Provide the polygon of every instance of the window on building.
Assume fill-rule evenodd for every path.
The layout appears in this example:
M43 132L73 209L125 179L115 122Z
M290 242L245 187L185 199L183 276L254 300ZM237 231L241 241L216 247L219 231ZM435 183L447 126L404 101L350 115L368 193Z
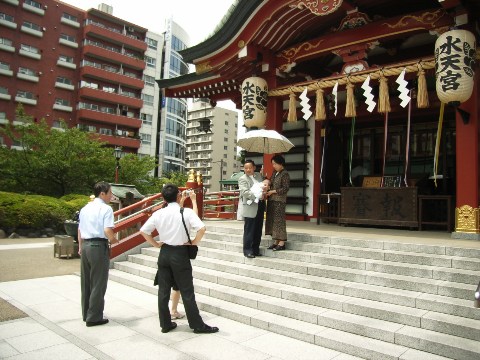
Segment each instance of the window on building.
M65 99L57 98L56 97L55 104L65 106L70 106L70 101Z
M0 112L0 120L6 120L6 112Z
M14 17L10 15L4 13L0 13L0 20L4 20L10 22L14 22Z
M76 42L76 41L75 37L62 33L61 35L60 33L60 39L64 39L64 40L72 42Z
M36 71L35 71L32 69L27 68L23 67L19 67L18 69L18 73L19 73L31 76L37 76Z
M55 128L64 128L64 123L60 120L54 120L52 124L52 127Z
M172 49L176 51L180 51L186 48L186 45L179 39L174 35L172 35L171 45Z
M145 40L149 48L156 50L158 46L158 41L147 37Z
M8 88L1 86L0 87L0 94L8 94Z
M182 75L188 73L188 65L177 55L173 53L172 53L170 57L170 70L174 71L179 74Z
M227 154L224 154L223 157L224 158L226 159L227 158Z
M145 94L142 94L142 100L144 101L144 105L154 106L154 96Z
M224 146L224 150L227 151L228 150L228 146Z
M60 55L59 58L60 61L71 63L74 63L74 61L73 57L71 57L64 55Z
M183 102L178 99L173 98L169 98L168 100L167 98L167 111L177 116L183 118L181 119L185 118L187 112L187 108L184 102Z
M149 114L141 113L140 116L141 119L143 124L146 125L152 125L152 122L153 116Z
M225 142L228 142L228 138L226 136L224 139Z
M149 67L155 68L156 66L156 59L148 56L145 56L146 65Z
M78 22L78 21L77 17L67 13L63 13L62 15L62 19L63 18L76 22Z
M56 78L56 82L61 83L68 85L72 85L72 81L70 79L63 77L59 76Z
M10 70L10 67L9 63L1 62L0 60L0 69L5 70Z
M25 4L35 7L39 9L43 8L41 7L43 6L39 3L35 1L31 0L25 0Z
M155 78L151 76L145 75L144 76L144 81L146 85L150 86L154 86L155 84Z
M105 135L112 135L113 133L112 129L106 128L100 128L99 131L100 134Z
M225 134L228 134L228 129L226 129L224 130Z
M22 26L29 28L33 30L40 31L42 30L41 27L37 24L31 22L25 21Z
M35 99L35 95L31 92L20 90L18 90L16 96L16 97L30 99L32 100Z
M39 49L33 46L24 44L21 44L21 50L22 50L33 53L38 54L40 53Z
M149 134L140 133L140 136L142 144L151 144L151 135Z
M116 93L116 89L112 86L106 85L105 84L102 88L103 91L111 93Z
M0 45L10 46L14 45L13 44L12 40L5 38L1 37L0 40Z

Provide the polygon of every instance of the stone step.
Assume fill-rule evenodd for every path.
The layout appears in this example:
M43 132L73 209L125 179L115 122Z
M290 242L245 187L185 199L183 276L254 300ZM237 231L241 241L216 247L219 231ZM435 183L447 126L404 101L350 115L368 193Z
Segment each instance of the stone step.
M269 297L294 302L280 306L274 301L277 310L269 312L278 313L286 309L290 315L281 314L286 316L309 322L312 318L310 313L322 312L333 310L362 316L374 319L429 329L475 340L480 338L480 325L478 321L409 307L350 297L338 294L332 294L310 289L300 288L286 284L278 284L239 275L229 274L225 277L216 271L194 267L195 291L213 296L211 291L216 288L217 292L214 297L251 307L258 307L259 297ZM136 262L115 263L115 268L129 273L148 278L153 282L156 269ZM315 308L299 311L295 304L301 303ZM137 260L149 258L145 256L131 256L131 260ZM389 336L377 331L384 336ZM386 337L381 339L387 341Z
M374 241L345 239L334 239L329 243L325 237L321 237L322 243L311 243L304 241L287 241L287 249L306 252L305 256L316 253L326 254L349 257L353 259L357 258L363 261L367 259L379 260L383 260L395 263L403 263L433 266L458 269L480 271L480 259L465 259L461 257L446 255L446 251L445 247L410 244L398 244L398 246L386 246L386 249L376 247L372 244L383 244ZM202 246L206 246L221 249L238 249L236 251L242 252L242 237L239 235L228 235L221 237L222 234L214 233L208 233L206 237L202 242ZM261 247L270 245L272 242L263 237ZM461 281L467 283L471 283L471 279ZM231 244L237 244L232 248L230 246ZM439 250L435 252L432 248ZM427 252L421 253L422 250Z
M410 349L408 347L335 329L325 327L321 325L303 321L268 312L260 309L237 304L217 298L220 287L216 286L207 291L212 291L208 296L200 293L195 297L201 310L215 314L273 332L363 358L368 359L408 359L415 355L419 359L440 359L432 354ZM156 289L151 282L147 283L148 280L132 274L126 274L118 270L113 269L110 273L110 279L152 293L156 293ZM338 327L350 327L351 320L361 318L331 310L323 311L321 321ZM382 323L366 319L364 324L358 326L357 331L361 332L361 329L371 329L374 324L378 325ZM252 294L250 299L263 299L263 295ZM461 354L469 354L471 350L468 343L463 343L468 346ZM401 332L402 326L395 331L392 341L396 341L396 334ZM260 301L259 307L268 307L272 305ZM432 337L428 337L426 333L421 333L428 341L433 342ZM285 303L281 303L278 308L285 309ZM310 307L309 311L317 308ZM385 328L381 334L386 333ZM402 341L408 342L407 338ZM384 324L388 329L389 325ZM288 304L296 304L292 302Z
M351 281L334 279L301 273L297 274L288 271L258 267L254 262L258 259L247 259L249 263L243 264L220 260L213 260L203 256L199 256L193 262L195 271L203 276L202 271L206 269L231 274L243 275L251 279L265 280L269 283L281 283L328 293L338 294L358 298L428 310L475 319L480 319L480 313L471 307L471 301L450 298L450 297L431 294L425 294L420 291L413 291L386 287L379 285L363 283L356 283ZM132 255L128 258L134 262L156 268L156 258L145 254ZM142 253L149 253L148 248L144 248ZM157 256L159 251L153 251ZM242 255L240 259L246 259Z

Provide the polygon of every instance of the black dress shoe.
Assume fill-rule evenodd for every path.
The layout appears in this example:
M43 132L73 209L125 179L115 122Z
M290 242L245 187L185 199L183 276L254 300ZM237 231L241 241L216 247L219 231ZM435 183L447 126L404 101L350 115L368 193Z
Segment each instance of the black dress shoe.
M198 333L196 334L203 333L215 333L219 331L219 328L217 327L212 327L205 324L203 328L194 329L194 333Z
M110 321L107 319L101 319L103 320L92 322L88 322L87 320L86 325L88 327L97 326L106 324Z
M172 330L176 328L177 327L177 323L173 322L172 322L171 326L166 328L162 328L161 331L163 333L167 333Z
M273 249L278 245L275 244L273 244L266 249L268 249L272 250Z
M251 254L246 254L245 257L250 258L255 258L255 255Z
M259 257L264 256L260 253L255 253L254 255L255 257Z

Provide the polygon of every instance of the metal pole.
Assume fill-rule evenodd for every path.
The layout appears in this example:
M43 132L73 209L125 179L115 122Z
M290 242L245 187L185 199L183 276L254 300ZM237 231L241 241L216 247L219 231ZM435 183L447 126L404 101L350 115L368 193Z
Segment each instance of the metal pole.
M119 160L117 157L116 162L115 177L115 183L118 184L119 168Z

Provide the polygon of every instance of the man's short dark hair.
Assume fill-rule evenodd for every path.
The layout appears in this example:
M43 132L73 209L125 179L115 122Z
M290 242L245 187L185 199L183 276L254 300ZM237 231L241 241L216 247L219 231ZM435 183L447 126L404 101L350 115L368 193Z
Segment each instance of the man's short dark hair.
M167 203L176 202L178 193L179 193L179 190L177 186L173 184L167 184L163 187L162 191L162 195L164 199Z
M103 192L106 194L110 190L111 186L109 183L102 181L98 182L94 185L94 193L95 197L97 197Z
M249 159L247 159L246 161L245 159L244 165L248 163L251 163L255 168L255 164L253 160Z

